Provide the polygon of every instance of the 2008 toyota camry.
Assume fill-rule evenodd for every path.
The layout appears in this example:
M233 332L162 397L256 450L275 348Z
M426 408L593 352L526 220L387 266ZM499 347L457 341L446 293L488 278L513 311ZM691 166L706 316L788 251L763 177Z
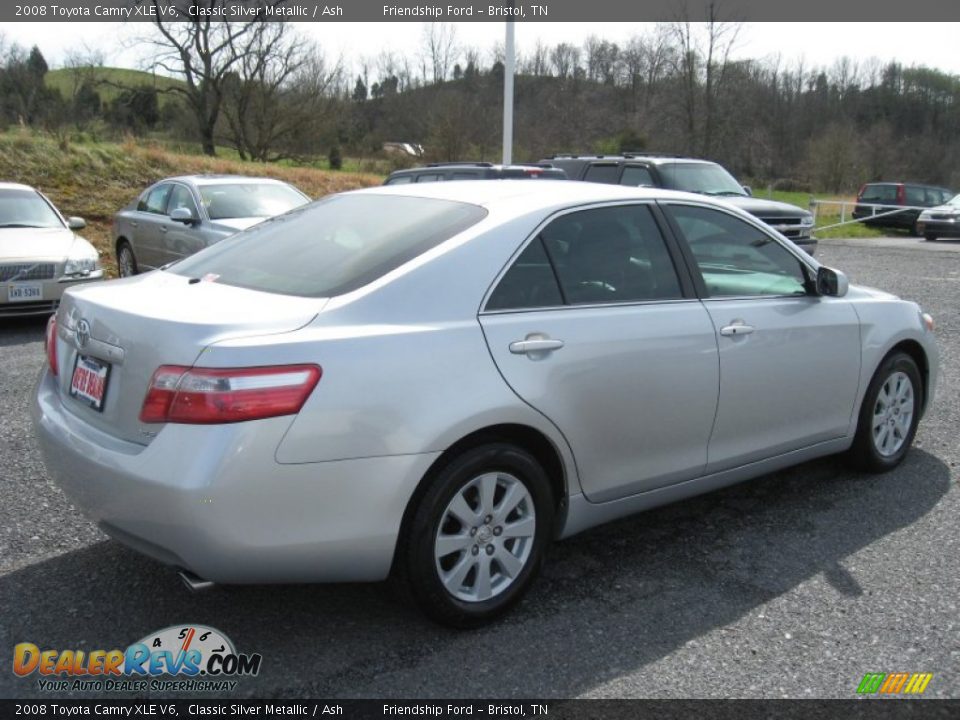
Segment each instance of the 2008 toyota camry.
M444 623L472 626L500 614L529 588L550 542L597 524L827 454L845 452L865 470L886 471L902 462L936 385L938 362L932 319L915 304L874 289L853 286L748 214L700 195L565 182L489 181L378 188L332 196L258 225L159 272L68 290L48 331L48 366L39 381L33 412L48 468L73 501L115 539L181 570L190 583L265 583L405 579L423 610Z

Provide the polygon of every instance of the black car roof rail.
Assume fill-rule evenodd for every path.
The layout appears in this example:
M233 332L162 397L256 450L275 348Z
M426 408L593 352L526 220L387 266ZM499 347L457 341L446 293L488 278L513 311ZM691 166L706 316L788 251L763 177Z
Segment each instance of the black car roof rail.
M448 167L457 166L480 167L493 167L493 163L487 162L474 162L464 161L462 162L442 162L428 163L425 167Z

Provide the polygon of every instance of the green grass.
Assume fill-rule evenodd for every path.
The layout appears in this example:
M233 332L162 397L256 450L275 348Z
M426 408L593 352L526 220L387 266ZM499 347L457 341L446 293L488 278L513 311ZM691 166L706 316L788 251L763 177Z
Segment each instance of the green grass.
M125 88L132 88L145 85L155 87L160 91L184 85L181 80L134 69L102 67L100 68L84 68L76 70L65 68L48 71L44 79L45 84L51 88L59 90L64 97L68 97L73 93L78 73L84 78L92 75L96 90L104 102L109 102L119 95ZM158 100L161 107L173 97L178 97L175 94L160 92Z

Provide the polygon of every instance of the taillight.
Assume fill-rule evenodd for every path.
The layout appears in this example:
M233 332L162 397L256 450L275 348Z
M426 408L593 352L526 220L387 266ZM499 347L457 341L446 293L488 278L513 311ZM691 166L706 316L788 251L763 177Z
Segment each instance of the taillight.
M897 204L902 205L906 204L905 199L905 186L900 184L897 188Z
M50 370L54 376L58 376L58 368L57 345L56 341L57 331L56 315L51 315L46 326L45 345L45 350Z
M299 411L320 379L322 372L318 365L291 365L266 367L221 369L174 366L162 366L154 373L140 413L140 422L151 423L216 424L238 422L294 414Z

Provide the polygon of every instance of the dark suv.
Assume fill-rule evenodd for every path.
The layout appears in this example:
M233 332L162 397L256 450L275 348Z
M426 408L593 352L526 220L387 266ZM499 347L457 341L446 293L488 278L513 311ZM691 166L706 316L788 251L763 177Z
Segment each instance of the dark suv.
M485 162L458 162L454 163L433 163L426 166L394 171L387 178L383 185L459 180L504 179L568 179L565 172L549 163L502 165L497 165Z
M812 256L818 242L812 237L813 215L808 211L790 204L751 197L749 188L742 186L723 166L710 161L673 155L638 153L625 153L618 156L557 155L542 161L563 169L570 179L620 185L665 188L721 197L725 200L753 215L784 235Z
M953 191L940 187L912 183L894 182L876 182L863 185L858 194L853 214L854 218L871 218L863 221L867 226L908 229L914 236L920 234L916 223L922 208L936 207L947 203L954 195ZM911 209L896 212L896 206L906 206ZM883 215L874 219L872 215Z

